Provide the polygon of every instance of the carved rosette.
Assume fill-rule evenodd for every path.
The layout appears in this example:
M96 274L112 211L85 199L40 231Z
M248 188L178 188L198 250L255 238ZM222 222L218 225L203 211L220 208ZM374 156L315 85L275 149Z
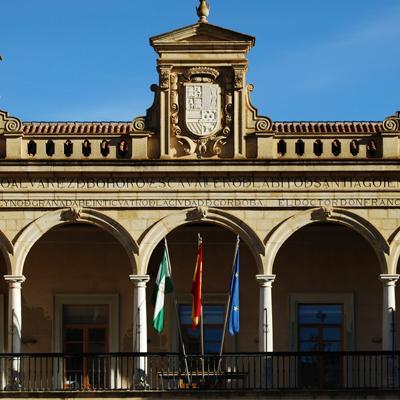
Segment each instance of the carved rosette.
M383 123L383 131L386 132L399 132L400 130L400 112L399 110L396 114L385 119Z
M0 110L0 132L3 131L3 133L16 133L21 132L22 128L22 124L20 120L17 118L9 116L7 112Z
M216 69L205 66L190 68L179 74L172 73L170 77L171 87L171 107L170 111L172 131L178 141L183 147L184 153L188 155L196 154L199 158L217 155L221 154L227 138L231 131L232 117L232 94L227 90L223 75ZM179 104L184 104L184 107Z

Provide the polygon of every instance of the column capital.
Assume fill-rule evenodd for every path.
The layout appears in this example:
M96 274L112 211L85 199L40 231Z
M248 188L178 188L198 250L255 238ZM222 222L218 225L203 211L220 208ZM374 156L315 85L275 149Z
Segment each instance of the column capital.
M132 281L135 287L146 287L147 282L150 280L150 276L148 275L129 275L130 280Z
M4 279L11 284L13 283L17 283L22 284L26 279L24 275L4 275Z
M256 275L256 279L261 287L271 287L276 277L276 275L268 275L258 274L260 275Z
M380 281L386 286L395 286L396 284L396 283L400 277L400 275L398 274L380 274L379 277Z

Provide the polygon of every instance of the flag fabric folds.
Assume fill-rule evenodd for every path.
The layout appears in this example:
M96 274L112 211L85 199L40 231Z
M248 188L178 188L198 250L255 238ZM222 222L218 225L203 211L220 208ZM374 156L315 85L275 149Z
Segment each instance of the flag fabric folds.
M192 306L192 329L196 329L199 324L201 316L202 300L202 273L203 251L203 245L201 237L199 238L197 257L195 269L193 277L192 288L193 301Z
M173 290L173 286L171 278L171 269L167 243L165 239L165 244L163 256L160 265L157 276L156 281L155 287L152 296L152 304L155 306L153 320L153 327L158 333L162 332L164 326L165 308L164 304L165 302L165 294L171 293Z
M228 328L230 335L234 335L239 333L240 325L240 308L239 285L240 263L239 245L236 251L233 269L230 284L230 295L231 299L229 313L229 323Z

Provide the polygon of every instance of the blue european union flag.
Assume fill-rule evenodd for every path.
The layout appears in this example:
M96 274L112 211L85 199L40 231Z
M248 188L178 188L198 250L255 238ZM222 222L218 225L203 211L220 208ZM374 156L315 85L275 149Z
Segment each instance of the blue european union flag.
M239 247L238 245L236 254L230 283L230 292L231 300L229 314L229 325L228 329L231 336L239 333L240 325L240 307L239 284L240 262Z

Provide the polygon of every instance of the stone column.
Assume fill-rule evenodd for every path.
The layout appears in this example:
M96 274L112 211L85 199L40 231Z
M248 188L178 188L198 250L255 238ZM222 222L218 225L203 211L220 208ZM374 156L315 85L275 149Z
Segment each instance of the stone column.
M21 289L22 284L25 280L24 275L5 275L4 278L9 284L8 317L8 348L11 353L21 353L22 320L22 312ZM20 358L18 357L13 358L12 367L10 374L9 388L19 388L20 362Z
M21 294L21 288L22 284L25 280L25 277L22 275L5 275L4 278L9 284L8 319L8 344L10 352L15 353L21 353L21 348L22 309Z
M272 283L274 282L276 275L256 275L256 278L260 285L259 315L259 352L273 352L273 323L272 300Z
M134 285L133 302L133 352L147 353L147 321L146 298L146 285L150 278L148 275L130 275L130 278ZM136 364L136 369L139 370L136 379L137 383L144 383L147 369L147 361L145 357L139 357Z
M383 304L382 327L382 350L387 351L391 351L395 350L396 324L396 304L395 289L396 283L400 276L400 275L396 274L381 274L380 279L383 284Z

